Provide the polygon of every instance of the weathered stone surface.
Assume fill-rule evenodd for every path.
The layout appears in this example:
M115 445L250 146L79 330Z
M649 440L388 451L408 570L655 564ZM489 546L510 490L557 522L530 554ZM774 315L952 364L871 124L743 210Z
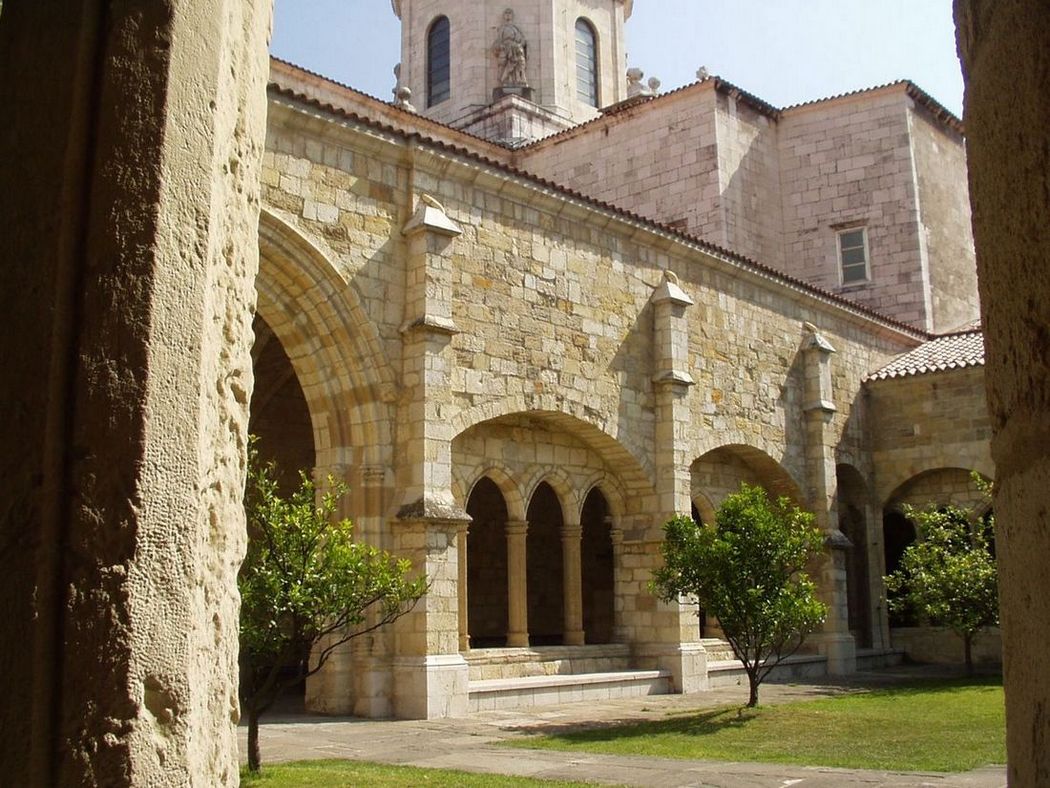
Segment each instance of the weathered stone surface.
M1050 220L1050 95L1045 91L1050 68L1050 7L1038 0L959 0L955 5L959 49L967 83L965 103L975 236L986 339L988 401L993 432L992 453L996 467L997 555L1002 585L1000 599L1007 703L1007 738L1010 785L1036 786L1050 783L1050 655L1044 645L1050 626L1050 608L1044 602L1050 592L1050 451L1050 279L1046 274L1050 237L1045 230Z
M11 222L4 245L4 310L14 322L4 334L4 402L13 405L3 462L3 534L4 554L19 553L3 580L4 780L21 785L236 784L236 571L244 549L242 498L248 401L253 387L249 351L264 120L269 3L243 0L173 0L134 8L66 3L8 5L0 22L0 101L19 122L8 125L0 143L7 166L0 204Z

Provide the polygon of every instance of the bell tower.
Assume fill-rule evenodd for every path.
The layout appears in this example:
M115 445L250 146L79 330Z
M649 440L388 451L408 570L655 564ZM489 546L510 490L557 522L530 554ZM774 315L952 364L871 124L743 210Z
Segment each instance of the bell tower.
M536 139L596 117L601 109L627 98L624 22L632 12L633 0L392 0L393 11L403 23L399 85L411 89L412 103L421 114L490 139L513 144Z

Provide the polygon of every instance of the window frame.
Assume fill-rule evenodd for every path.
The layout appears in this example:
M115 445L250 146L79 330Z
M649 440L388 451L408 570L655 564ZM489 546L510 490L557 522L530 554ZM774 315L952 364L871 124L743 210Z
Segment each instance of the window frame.
M575 83L575 95L577 101L597 109L601 107L600 60L600 50L597 29L593 23L585 17L581 16L576 19L574 26L574 43L576 78ZM580 38L581 29L586 32L590 40L590 59L585 72L584 65L581 61ZM589 75L592 88L591 92L585 96L581 89L581 72Z
M425 66L426 86L426 108L431 108L451 99L451 24L447 15L439 15L430 24L427 29L426 40L426 62ZM442 42L444 46L444 63L435 68L435 51ZM443 26L444 41L436 41L435 36L440 35L439 26ZM435 86L441 87L443 84L443 89L435 95ZM435 75L443 77L443 79L435 79ZM443 73L439 69L443 69Z
M845 227L836 227L836 254L839 282L841 287L849 287L860 286L871 282L871 258L867 225L853 225ZM846 268L859 269L859 264L855 262L847 263L844 258L844 252L859 249L863 249L863 274L861 278L846 280ZM844 237L856 233L861 233L861 245L843 246Z

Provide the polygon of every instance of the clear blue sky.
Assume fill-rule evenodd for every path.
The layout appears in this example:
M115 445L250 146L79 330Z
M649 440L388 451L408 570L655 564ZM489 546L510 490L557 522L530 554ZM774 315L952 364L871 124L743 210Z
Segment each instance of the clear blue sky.
M661 79L663 91L694 81L697 68L704 64L713 73L779 107L906 78L911 79L958 116L961 112L962 82L955 49L950 0L635 0L635 10L626 27L628 62ZM388 0L276 0L272 53L382 99L389 100L394 82L392 71L400 52L399 25Z

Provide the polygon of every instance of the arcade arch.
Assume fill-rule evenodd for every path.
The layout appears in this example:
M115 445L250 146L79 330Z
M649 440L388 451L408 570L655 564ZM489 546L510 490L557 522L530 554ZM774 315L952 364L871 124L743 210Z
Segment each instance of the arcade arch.
M785 468L762 450L742 444L728 444L709 451L693 462L690 469L691 483L691 498L703 522L713 521L714 512L728 495L737 491L742 483L761 486L774 496L786 496L796 502L803 503L800 488Z
M466 589L460 593L467 620L460 625L469 635L469 648L572 645L613 643L617 636L615 595L623 517L629 500L636 497L624 479L644 496L652 494L651 485L639 466L614 469L592 439L595 428L563 414L557 419L531 412L501 416L476 424L462 432L451 442L456 493L467 490L465 508L472 520L466 531Z

